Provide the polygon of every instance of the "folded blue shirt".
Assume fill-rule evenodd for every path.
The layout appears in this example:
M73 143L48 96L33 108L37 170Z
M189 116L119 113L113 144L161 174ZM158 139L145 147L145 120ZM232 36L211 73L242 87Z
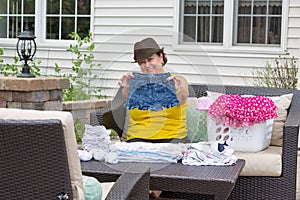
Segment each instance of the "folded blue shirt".
M164 108L169 108L175 106L179 104L179 100L177 99L175 87L173 80L167 82L166 80L170 75L170 73L156 74L146 74L135 72L133 74L135 77L130 80L130 85L128 93L128 99L125 106L129 109L139 108L137 109L141 110L145 110L158 111Z

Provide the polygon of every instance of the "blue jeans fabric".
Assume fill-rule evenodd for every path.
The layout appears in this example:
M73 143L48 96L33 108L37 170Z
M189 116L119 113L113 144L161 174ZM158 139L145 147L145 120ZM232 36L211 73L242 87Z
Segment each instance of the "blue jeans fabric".
M174 106L179 105L179 100L177 99L175 87L173 80L167 82L166 80L170 75L170 73L156 74L146 74L135 72L133 74L135 77L130 80L130 85L128 93L128 99L125 106L129 109L139 108L137 109L141 110L145 110L158 111L164 108L169 108Z

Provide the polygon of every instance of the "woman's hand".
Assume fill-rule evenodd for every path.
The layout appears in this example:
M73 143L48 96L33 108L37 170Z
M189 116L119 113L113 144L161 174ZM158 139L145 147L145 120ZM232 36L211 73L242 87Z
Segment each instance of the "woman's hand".
M125 74L120 78L120 80L118 81L118 85L121 87L126 88L128 89L130 85L130 79L134 77L135 76L129 73Z
M166 81L170 81L173 80L175 85L176 93L178 99L180 103L180 104L184 104L186 102L189 95L188 87L188 83L184 77L182 76L171 76L167 78Z
M133 75L129 73L125 74L120 78L120 80L118 81L118 85L122 88L122 93L125 98L128 98L128 92L130 84L130 79L135 77L133 76L135 75Z

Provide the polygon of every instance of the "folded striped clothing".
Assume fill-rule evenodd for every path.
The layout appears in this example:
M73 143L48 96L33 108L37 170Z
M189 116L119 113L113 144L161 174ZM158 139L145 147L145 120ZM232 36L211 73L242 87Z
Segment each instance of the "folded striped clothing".
M111 152L115 152L117 154L117 158L118 162L140 162L163 163L177 163L183 156L183 152L185 152L188 146L187 144L160 143L133 142L133 143L120 142L116 142L110 146Z

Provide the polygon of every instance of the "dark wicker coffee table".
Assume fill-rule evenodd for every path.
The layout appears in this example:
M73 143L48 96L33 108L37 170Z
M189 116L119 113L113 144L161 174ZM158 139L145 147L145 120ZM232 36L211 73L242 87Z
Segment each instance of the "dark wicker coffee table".
M166 164L144 163L130 163L108 164L103 162L95 161L81 162L82 174L92 176L103 182L111 182L116 180L122 173L124 171L133 165L143 168L150 168L150 189L171 192L187 194L194 196L199 195L200 200L200 194L205 195L210 195L214 196L214 199L223 200L228 198L235 185L236 182L245 164L245 160L238 160L237 164L233 166L187 166L180 163Z

